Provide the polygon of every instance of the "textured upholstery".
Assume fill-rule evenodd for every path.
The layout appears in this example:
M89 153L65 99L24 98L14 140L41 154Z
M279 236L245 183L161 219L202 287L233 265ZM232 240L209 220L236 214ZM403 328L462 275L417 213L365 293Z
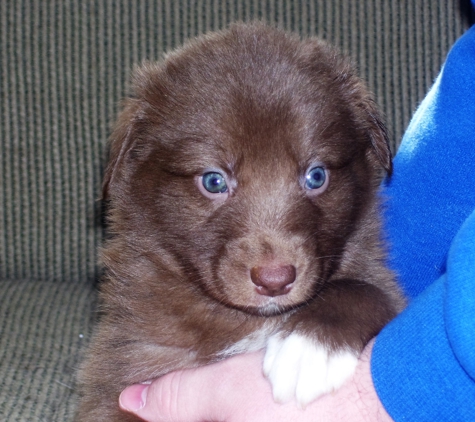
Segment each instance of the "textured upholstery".
M188 37L210 30L218 29L235 20L263 19L306 36L317 34L337 44L353 56L387 116L394 151L413 111L437 73L449 47L470 23L469 1L457 0L368 0L358 1L336 0L246 0L242 1L194 0L2 0L0 4L0 421L66 421L71 419L75 401L74 373L90 334L95 300L94 283L98 278L97 251L103 235L101 215L100 188L108 133L120 98L127 91L127 80L133 65L145 59L156 59Z
M1 282L0 334L0 422L17 421L71 421L75 405L74 376L79 363L79 352L90 332L95 300L93 290L79 283L61 283L53 281L14 280Z

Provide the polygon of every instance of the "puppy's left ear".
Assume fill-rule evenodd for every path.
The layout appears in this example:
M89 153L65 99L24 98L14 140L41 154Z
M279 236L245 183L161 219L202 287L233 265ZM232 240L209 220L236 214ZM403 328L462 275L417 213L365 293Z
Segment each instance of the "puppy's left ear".
M376 158L379 163L384 169L389 176L391 176L393 168L392 161L392 153L389 144L389 138L387 129L372 99L367 111L369 114L370 134L370 138L372 146L371 152Z

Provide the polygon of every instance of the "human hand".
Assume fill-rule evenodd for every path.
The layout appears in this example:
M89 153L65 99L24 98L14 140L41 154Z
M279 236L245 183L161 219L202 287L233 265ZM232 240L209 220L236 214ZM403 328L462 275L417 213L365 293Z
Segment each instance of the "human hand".
M126 388L120 396L120 408L135 414L149 422L199 422L206 421L237 422L318 421L388 422L392 420L383 408L374 389L370 369L370 359L373 342L371 342L362 353L354 376L336 392L324 396L307 406L305 410L301 409L293 402L282 404L274 403L270 383L262 373L263 352L240 355L203 367L170 373L148 385L136 385Z

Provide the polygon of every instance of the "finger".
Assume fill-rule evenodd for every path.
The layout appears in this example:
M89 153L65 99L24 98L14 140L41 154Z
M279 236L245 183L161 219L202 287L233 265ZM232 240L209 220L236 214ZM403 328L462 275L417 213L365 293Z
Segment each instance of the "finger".
M209 381L215 376L211 369L207 367L174 372L166 375L148 385L134 385L125 389L122 393L119 401L122 409L135 414L146 421L151 422L197 422L205 420L221 421L225 419L215 404L217 400L211 400Z

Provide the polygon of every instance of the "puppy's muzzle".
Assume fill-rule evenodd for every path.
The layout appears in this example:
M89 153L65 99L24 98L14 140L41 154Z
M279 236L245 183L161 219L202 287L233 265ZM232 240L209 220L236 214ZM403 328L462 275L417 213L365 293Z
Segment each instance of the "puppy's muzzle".
M277 296L284 295L290 292L292 285L296 278L296 268L292 265L284 265L280 266L266 266L262 267L258 266L252 268L250 272L252 282L256 285L256 290L258 294L272 297Z

